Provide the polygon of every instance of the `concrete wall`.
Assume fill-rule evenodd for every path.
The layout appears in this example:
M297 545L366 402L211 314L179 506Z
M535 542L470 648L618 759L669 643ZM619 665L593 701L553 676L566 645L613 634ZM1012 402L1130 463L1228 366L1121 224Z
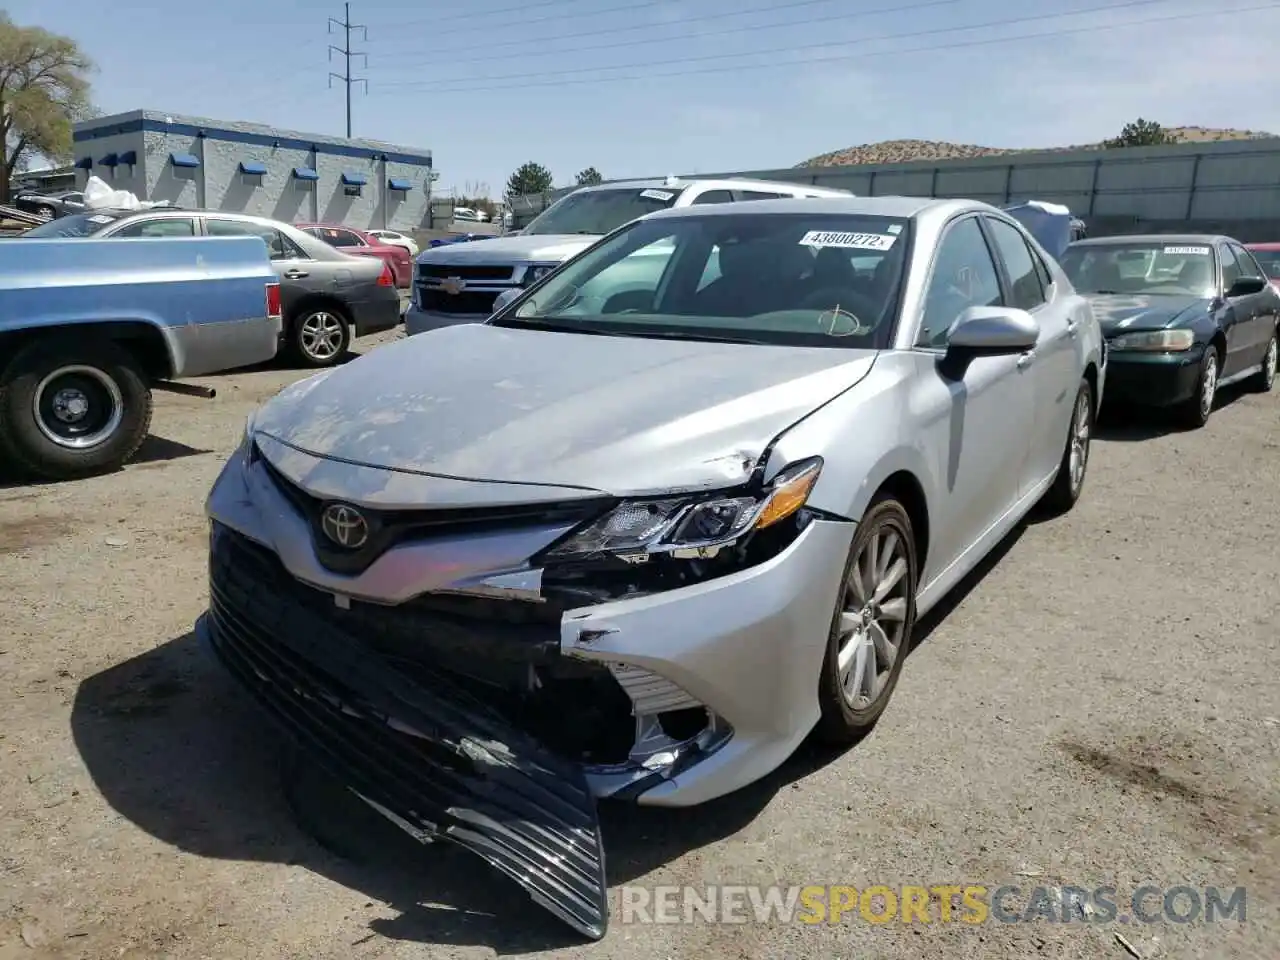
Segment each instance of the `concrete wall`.
M1273 224L1280 223L1280 139L1211 142L1101 151L1056 151L904 164L771 169L699 174L702 178L734 176L788 181L847 189L861 195L906 195L971 198L999 204L1021 199L1039 199L1062 203L1091 224L1171 225L1167 229L1186 229L1188 223L1233 225L1235 236L1262 230L1276 240ZM545 206L544 198L523 198L512 207L525 218Z
M135 111L80 124L75 131L77 160L88 158L95 162L91 170L78 170L78 181L82 186L90 173L150 201L169 201L182 206L249 213L292 222L319 220L367 229L385 227L409 231L429 224L431 153L374 141L327 137L246 124L161 114L153 111ZM139 155L136 167L119 166L113 171L100 165L104 156L133 150ZM343 173L360 173L368 180L354 197L342 181ZM198 168L177 168L169 162L173 153L194 155L201 161ZM242 160L264 163L268 173L258 178L240 172ZM298 180L292 174L297 166L317 170L318 181ZM393 191L388 187L391 179L410 181L409 191Z

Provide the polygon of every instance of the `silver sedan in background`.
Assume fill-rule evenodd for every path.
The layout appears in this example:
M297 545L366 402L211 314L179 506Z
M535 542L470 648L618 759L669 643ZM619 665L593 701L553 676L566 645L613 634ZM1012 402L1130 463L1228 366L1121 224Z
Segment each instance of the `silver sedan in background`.
M661 211L616 230L502 306L487 324L447 327L401 341L290 387L259 410L210 494L210 609L196 629L235 676L357 794L413 835L458 843L518 880L545 907L592 938L603 935L608 909L595 797L666 806L694 806L769 774L811 733L844 744L864 734L884 711L904 665L914 625L1039 502L1064 512L1081 496L1105 373L1102 338L1089 304L1018 222L985 203L898 197L759 201Z

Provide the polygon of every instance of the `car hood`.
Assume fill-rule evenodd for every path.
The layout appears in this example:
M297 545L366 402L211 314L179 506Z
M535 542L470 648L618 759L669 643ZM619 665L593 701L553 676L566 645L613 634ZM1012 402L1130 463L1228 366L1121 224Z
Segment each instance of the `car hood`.
M1206 313L1210 302L1207 298L1173 295L1110 295L1092 294L1087 296L1104 335L1108 337L1130 331L1166 329L1183 325Z
M310 455L372 467L436 477L600 491L619 496L727 487L745 480L773 439L792 424L866 376L875 361L875 351L840 348L795 348L555 333L472 324L449 327L402 340L288 388L258 411L253 429Z
M425 250L418 257L419 263L456 264L486 262L560 262L573 256L598 240L598 236L578 235L519 235L490 238L466 243L450 244Z

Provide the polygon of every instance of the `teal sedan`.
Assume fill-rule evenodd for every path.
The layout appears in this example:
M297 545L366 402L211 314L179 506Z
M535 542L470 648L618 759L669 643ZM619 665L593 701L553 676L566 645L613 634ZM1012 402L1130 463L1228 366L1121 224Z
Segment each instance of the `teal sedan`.
M1109 358L1107 404L1125 403L1172 410L1188 427L1203 427L1211 415L1218 388L1245 380L1263 393L1273 388L1277 362L1280 297L1251 253L1231 237L1211 235L1143 235L1087 239L1070 244L1060 262L1078 292L1088 296L1105 335Z

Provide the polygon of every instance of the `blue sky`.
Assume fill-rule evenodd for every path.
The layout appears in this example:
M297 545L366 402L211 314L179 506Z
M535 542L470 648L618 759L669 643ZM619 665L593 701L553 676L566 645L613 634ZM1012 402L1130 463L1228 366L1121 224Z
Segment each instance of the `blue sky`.
M1101 140L1138 115L1169 125L1229 126L1280 131L1280 105L1253 86L1275 70L1272 38L1280 34L1280 3L1266 0L1111 0L1042 0L1022 5L997 0L526 0L354 0L351 19L368 27L352 44L368 56L352 72L368 79L368 92L355 91L353 134L432 150L444 190L485 185L497 197L509 172L527 159L546 164L562 185L589 164L611 177L787 167L820 152L887 139L912 138L1015 147L1062 145ZM142 108L337 134L344 132L344 94L326 78L343 65L327 61L327 17L342 17L342 3L323 0L232 0L144 4L128 0L10 0L4 5L14 20L73 36L95 60L94 100L107 114ZM1153 22L1207 11L1220 15Z

